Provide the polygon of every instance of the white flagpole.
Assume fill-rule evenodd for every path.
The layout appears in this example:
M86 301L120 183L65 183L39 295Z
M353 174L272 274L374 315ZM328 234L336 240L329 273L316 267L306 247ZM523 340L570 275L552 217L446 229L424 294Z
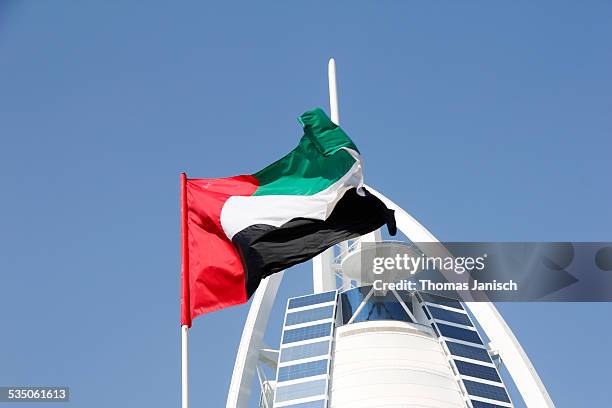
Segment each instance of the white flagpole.
M188 325L181 325L181 340L182 362L182 377L181 375L182 383L182 408L189 408L189 393L188 370Z

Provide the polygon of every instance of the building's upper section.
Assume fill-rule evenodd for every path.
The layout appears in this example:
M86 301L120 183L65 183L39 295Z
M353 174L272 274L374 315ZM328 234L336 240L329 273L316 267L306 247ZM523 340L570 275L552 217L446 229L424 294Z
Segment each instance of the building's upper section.
M274 408L288 407L292 408L399 407L411 402L425 406L448 408L486 408L513 407L508 394L483 342L471 319L460 301L423 292L389 291L385 293L377 292L369 285L341 292L334 291L293 298L288 301L281 343L276 380Z

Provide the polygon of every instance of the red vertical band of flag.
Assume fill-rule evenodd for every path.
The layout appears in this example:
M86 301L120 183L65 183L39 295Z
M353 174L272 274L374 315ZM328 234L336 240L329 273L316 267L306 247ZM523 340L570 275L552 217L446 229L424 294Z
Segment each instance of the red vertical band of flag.
M187 178L186 173L182 173L180 177L180 181L181 233L181 320L181 325L186 325L190 328L192 323L190 310L189 271L188 231L187 230L188 226L187 189Z
M221 224L221 212L228 199L233 196L251 196L258 187L257 179L249 175L215 179L188 179L184 172L181 176L181 253L182 257L181 272L181 324L191 327L192 319L202 314L234 305L244 303L248 300L245 271L241 259L235 246L227 236Z

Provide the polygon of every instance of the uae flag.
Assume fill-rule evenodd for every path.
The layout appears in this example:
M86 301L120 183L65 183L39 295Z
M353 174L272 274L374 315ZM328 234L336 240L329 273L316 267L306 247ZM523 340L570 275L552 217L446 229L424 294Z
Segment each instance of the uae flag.
M330 120L320 108L304 113L299 119L305 132L297 147L284 157L256 173L225 178L191 179L181 175L182 239L182 270L181 323L190 326L193 318L205 313L246 302L257 288L261 280L269 275L310 259L337 243L368 233L387 223L390 234L395 235L395 219L392 211L363 187L362 163L358 149L344 131Z

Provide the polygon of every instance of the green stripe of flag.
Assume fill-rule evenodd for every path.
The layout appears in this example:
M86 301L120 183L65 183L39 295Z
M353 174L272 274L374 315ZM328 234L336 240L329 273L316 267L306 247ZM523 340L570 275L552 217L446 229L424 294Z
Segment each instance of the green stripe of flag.
M348 151L341 148L347 148L358 152L357 148L345 132L330 120L322 110L317 108L302 115L299 119L304 128L304 135L295 149L279 160L253 175L259 182L259 186L253 195L257 196L266 195L312 195L324 190L337 181L348 172L356 161Z

